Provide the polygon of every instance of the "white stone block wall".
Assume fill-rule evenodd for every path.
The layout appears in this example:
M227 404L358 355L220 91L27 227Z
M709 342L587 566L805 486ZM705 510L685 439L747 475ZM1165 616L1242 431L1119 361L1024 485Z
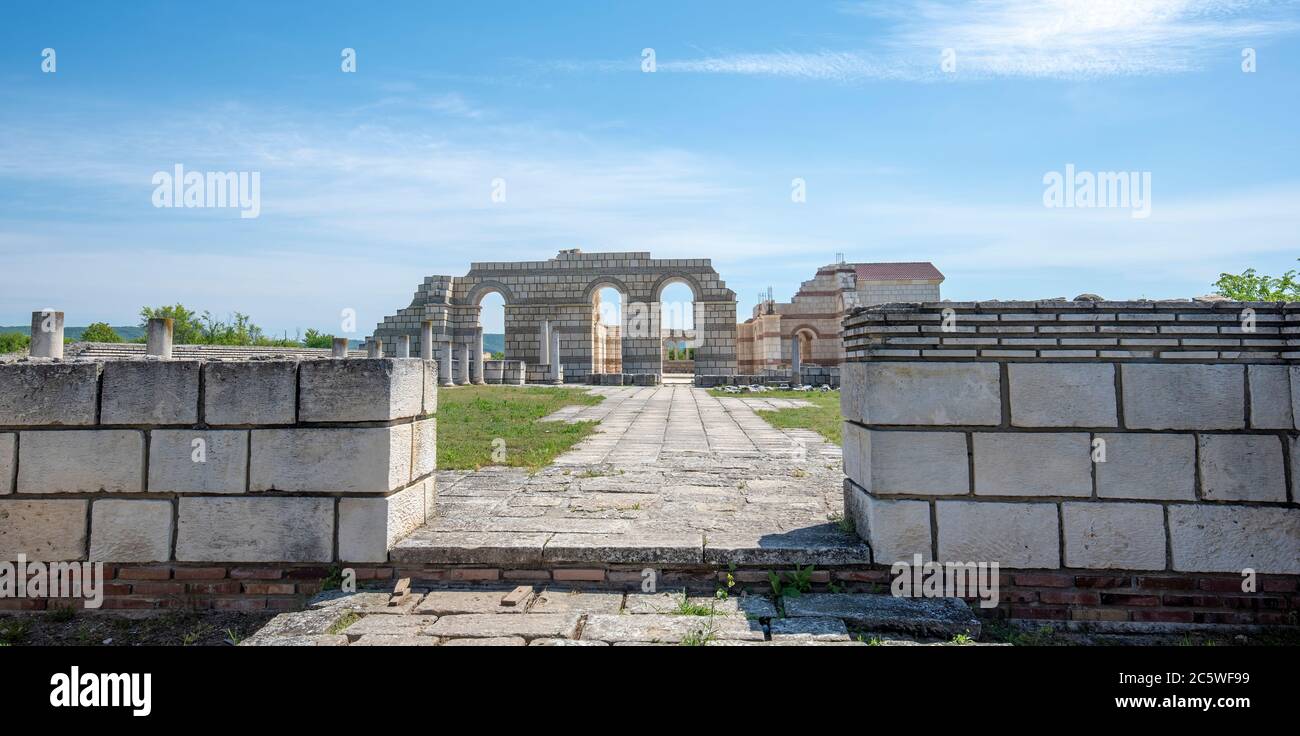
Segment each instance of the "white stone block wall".
M431 360L381 359L216 361L154 359L66 363L33 361L0 365L0 560L88 560L112 563L195 562L229 563L386 562L388 549L432 516L435 492L437 363Z
M857 310L843 322L849 361L842 370L846 511L873 548L875 563L888 565L917 553L943 561L998 562L1003 568L1220 573L1300 574L1300 453L1300 416L1295 409L1300 390L1300 304L1181 302L1025 302L892 304Z

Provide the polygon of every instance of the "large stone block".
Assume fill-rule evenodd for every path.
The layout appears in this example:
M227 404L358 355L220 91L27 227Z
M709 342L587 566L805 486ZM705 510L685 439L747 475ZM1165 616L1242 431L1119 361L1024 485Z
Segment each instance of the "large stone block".
M417 483L403 490L385 497L365 498L346 497L339 500L339 558L346 562L387 562L388 551L397 542L425 523L426 509L426 483Z
M973 440L975 479L975 494L980 495L1047 496L1090 496L1092 491L1091 449L1090 436L1086 433L974 433Z
M117 360L104 363L100 419L101 424L150 425L195 424L198 420L200 362L171 360Z
M1283 502L1287 501L1282 441L1277 436L1259 435L1198 434L1200 469L1203 499L1215 501L1272 501Z
M938 550L939 562L997 562L1001 567L1023 569L1060 567L1059 530L1056 504L1047 503L1013 503L966 501L937 501Z
M1292 429L1294 425L1290 375L1293 369L1283 365L1249 365L1248 372L1250 399L1250 423L1252 427L1262 429Z
M102 364L94 363L0 363L0 425L15 426L34 426L57 425L70 426L93 425L96 421L99 373Z
M1070 363L1010 363L1008 367L1011 425L1021 427L1116 427L1117 421L1114 364Z
M11 433L0 433L0 495L12 493L14 489L17 464L16 447L17 434Z
M1194 434L1113 433L1096 435L1104 443L1105 461L1096 463L1096 473L1098 496L1104 498L1120 498L1174 500L1195 500L1196 469L1195 464L1196 449Z
M412 428L412 461L411 478L418 478L431 474L436 470L437 460L437 419L431 418L413 423Z
M381 421L416 416L422 412L425 380L423 362L419 359L376 359L319 360L302 362L300 367L299 406L299 420L305 422Z
M924 561L930 561L932 554L929 502L917 500L883 500L875 498L850 482L845 481L844 492L846 514L853 520L858 534L870 544L873 563L889 565L897 561L911 561L914 554L921 554Z
M197 493L242 493L246 491L249 435L247 430L155 430L151 431L148 476L148 487L151 492Z
M962 495L970 492L968 454L965 434L960 432L877 431L868 432L869 477L857 483L874 494Z
M1163 507L1159 504L1066 502L1062 504L1062 517L1064 526L1065 566L1073 568L1148 570L1161 570L1166 568L1166 538Z
M1121 367L1125 422L1127 427L1137 429L1236 429L1245 427L1244 365L1214 365L1126 364Z
M963 363L869 362L845 364L842 371L841 404L845 419L876 425L998 425L1001 421L1000 379L998 365L994 363Z
M422 361L423 367L423 414L431 415L437 412L439 373L437 360ZM498 363L497 372L504 373L501 365L502 361L494 361Z
M0 500L0 560L14 561L20 553L30 561L51 561L84 560L86 555L87 500L25 500L9 497Z
M871 489L870 466L870 431L848 421L842 423L842 466L846 477L852 480L864 489Z
M332 560L333 554L335 500L331 498L273 497L183 497L179 499L176 557L178 561L245 562L323 562Z
M1291 410L1295 429L1300 429L1300 366L1294 365L1289 366L1290 382Z
M19 493L98 492L140 492L144 490L144 433L138 430L67 430L63 431L24 431L19 437L19 467L17 477L17 489Z
M412 427L406 424L387 427L350 428L307 428L252 430L250 466L250 492L274 490L293 492L367 492L384 493L401 488L411 481Z
M1175 570L1193 572L1230 572L1239 573L1248 568L1265 574L1300 574L1300 509L1279 507L1252 507L1237 505L1199 504L1180 504L1169 506L1170 534L1173 566Z
M130 500L108 499L94 501L91 511L90 559L95 561L114 562L152 562L169 560L172 536L173 506L170 500Z
M240 361L208 363L204 369L204 417L207 424L217 426L291 424L295 422L298 361Z

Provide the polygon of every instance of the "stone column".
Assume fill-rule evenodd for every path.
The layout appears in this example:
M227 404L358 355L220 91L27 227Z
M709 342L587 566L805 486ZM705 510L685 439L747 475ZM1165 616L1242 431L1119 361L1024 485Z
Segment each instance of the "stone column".
M543 320L540 330L540 349L538 363L542 365L550 365L550 352L551 332L549 320Z
M400 335L397 339L397 346L396 357L401 358L410 358L410 335Z
M455 386L452 376L453 356L453 348L451 340L449 339L443 343L442 352L442 358L439 368L439 373L440 385L446 387Z
M558 331L550 330L550 345L549 349L550 367L550 383L559 385L563 383L563 378L560 351L560 335Z
M383 358L383 344L382 339L376 336L372 338L368 345L368 350L367 354L369 358Z
M420 348L421 358L425 360L429 360L433 359L433 336L432 329L433 325L432 321L424 321L421 325Z
M32 312L30 348L30 356L35 357L63 359L64 313L60 311L43 311Z
M482 385L486 383L484 362L483 358L484 350L484 333L482 328L478 328L475 333L473 351L474 349L474 370L473 383Z
M461 349L462 357L459 369L459 374L457 383L461 385L468 385L470 382L470 347L467 345Z
M349 338L333 338L332 350L331 357L336 358L345 358L348 356L349 344Z
M150 318L147 322L146 330L147 334L147 340L146 355L155 356L166 359L171 359L173 350L173 336L174 324L172 318Z
M791 337L791 382L797 384L801 383L800 377L801 365L801 355L800 353L801 343L799 335L796 334Z

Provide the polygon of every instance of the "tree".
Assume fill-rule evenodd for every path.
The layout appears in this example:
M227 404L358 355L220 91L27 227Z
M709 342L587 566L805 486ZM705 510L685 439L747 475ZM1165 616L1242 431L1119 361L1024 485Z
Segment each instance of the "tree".
M84 329L81 335L81 340L87 342L121 343L125 340L110 326L106 323L102 322L97 322L91 324Z
M1257 274L1252 267L1239 274L1220 273L1220 277L1215 283L1216 293L1237 301L1300 301L1300 280L1297 280L1297 270L1289 270L1280 277Z
M153 308L145 306L140 311L141 327L146 327L149 319L156 318L169 318L173 320L173 341L177 344L197 344L206 342L203 338L203 325L196 313L178 304Z
M311 348L332 348L334 336L329 334L323 334L312 328L308 328L305 332L302 342L304 347Z

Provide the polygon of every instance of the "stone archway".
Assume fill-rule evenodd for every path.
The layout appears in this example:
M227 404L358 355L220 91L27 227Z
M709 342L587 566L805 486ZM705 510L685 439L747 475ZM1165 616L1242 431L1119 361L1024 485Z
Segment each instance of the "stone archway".
M665 284L680 280L690 285L694 298L694 328L700 337L696 343L696 374L734 375L736 368L736 298L707 259L655 259L647 252L616 252L584 253L576 249L563 251L546 261L474 262L466 276L430 276L420 285L410 305L383 320L373 334L387 343L397 335L418 332L423 321L433 322L435 334L447 335L459 349L471 345L478 322L477 299L491 287L501 292L506 302L505 351L509 359L526 361L529 381L543 381L549 377L550 351L542 346L542 331L548 327L559 342L559 361L566 382L585 382L593 363L593 291L608 285L618 289L624 297L621 341L621 372L660 374L662 352L658 298Z

